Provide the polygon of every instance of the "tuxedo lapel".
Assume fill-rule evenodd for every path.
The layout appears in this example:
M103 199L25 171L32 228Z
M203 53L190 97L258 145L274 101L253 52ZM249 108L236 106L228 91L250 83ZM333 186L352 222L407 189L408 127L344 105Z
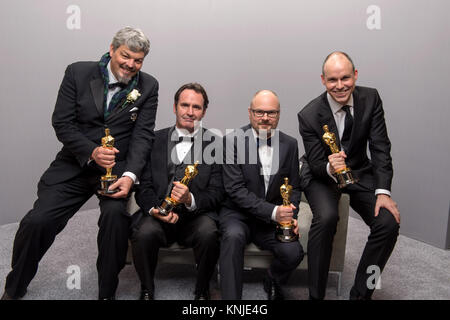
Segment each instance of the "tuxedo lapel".
M101 77L97 77L93 79L92 79L90 83L90 86L96 107L96 108L99 113L103 117L104 111L103 113L104 95L104 83L102 78Z
M287 153L287 147L281 137L278 130L277 130L275 134L272 138L272 146L273 150L272 157L272 163L271 172L276 172L273 174L271 174L268 186L268 192L270 189L272 184L275 177L278 173L282 163L282 161Z
M320 132L324 133L323 128L324 125L328 125L329 131L334 133L336 138L336 142L338 146L339 150L341 144L336 123L329 104L327 99L327 95L326 92L321 96L322 102L318 111L319 118L320 122Z
M246 151L245 159L246 163L249 163L249 165L245 166L249 172L248 172L250 177L255 177L257 180L258 190L257 188L258 196L264 198L265 190L264 178L258 150L256 142L252 131L252 127L249 125L244 128L245 136L244 134L245 144L245 153ZM254 156L251 156L251 152L256 152L256 158L257 164L249 162L254 160Z
M350 152L354 139L359 136L359 132L360 126L359 126L362 122L364 111L364 105L360 98L361 98L359 92L358 88L356 87L353 93L353 97L354 103L353 109L354 113L353 117L354 119L351 134L348 148Z

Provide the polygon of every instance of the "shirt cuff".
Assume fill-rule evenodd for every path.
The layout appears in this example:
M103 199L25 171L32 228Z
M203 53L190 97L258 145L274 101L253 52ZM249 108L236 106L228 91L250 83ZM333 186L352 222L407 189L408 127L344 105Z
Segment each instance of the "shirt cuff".
M126 176L132 179L135 184L138 184L138 181L136 181L137 179L135 178L137 178L135 174L131 172L127 171L128 172L124 172L122 176L122 177L125 176Z
M383 189L376 189L375 192L376 197L379 194L385 194L389 196L390 198L391 196L391 192L389 190Z
M186 207L188 211L193 211L197 209L196 202L195 204L195 199L192 193L190 193L191 197L191 205L189 206L185 204L185 208Z
M338 183L337 179L331 174L330 169L330 164L328 161L326 168L327 174L337 183Z
M279 206L275 206L275 207L272 212L271 219L276 222L277 222L276 217L276 213Z

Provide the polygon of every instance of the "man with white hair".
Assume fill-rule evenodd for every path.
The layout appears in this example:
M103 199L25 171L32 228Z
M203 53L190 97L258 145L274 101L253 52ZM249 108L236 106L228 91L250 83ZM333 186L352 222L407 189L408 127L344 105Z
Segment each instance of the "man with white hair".
M101 214L99 220L97 271L98 269L99 299L114 299L118 281L118 275L125 264L129 238L130 217L126 209L128 193L143 169L152 144L158 97L158 81L149 75L140 71L145 57L149 53L150 42L140 29L125 27L117 32L113 39L108 52L102 56L100 61L90 62L76 62L67 67L58 95L52 118L52 123L58 139L64 146L41 178L38 185L38 197L33 207L22 220L14 240L11 271L6 278L5 292L1 299L17 299L24 296L30 283L37 271L39 262L68 221L92 195L96 194L100 187L100 177L105 174L105 169L112 168L112 173L118 177L117 181L108 187L116 193L98 196ZM115 140L114 146L109 148L100 144L107 128Z

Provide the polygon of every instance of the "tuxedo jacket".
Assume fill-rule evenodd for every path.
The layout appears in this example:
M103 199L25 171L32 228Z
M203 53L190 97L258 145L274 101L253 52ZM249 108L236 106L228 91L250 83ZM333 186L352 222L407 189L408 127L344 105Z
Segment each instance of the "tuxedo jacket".
M87 164L94 149L101 144L101 139L105 134L105 127L110 128L110 133L115 139L115 146L120 152L116 154L116 164L113 168L113 174L121 176L124 171L129 171L139 177L150 149L154 135L153 131L155 123L158 95L158 83L156 79L143 72L139 72L139 81L136 88L141 95L135 102L129 103L122 107L126 98L118 104L109 116L105 120L103 107L104 101L104 83L98 62L77 62L68 66L58 93L56 104L52 117L52 123L58 140L64 145L41 179L49 185L66 181L76 176L89 167L95 167L99 174L104 174L106 170L96 165L95 160Z
M224 202L220 215L224 217L228 214L235 214L236 212L264 223L272 223L272 213L275 206L284 204L279 190L286 176L289 180L289 184L293 187L290 201L297 209L293 212L296 218L301 197L299 174L298 144L296 139L280 131L276 130L276 136L272 137L273 156L272 161L272 172L266 194L263 172L254 136L250 125L247 125L225 137L225 162L223 166L223 181L227 196ZM239 143L244 143L245 158L241 153ZM252 154L256 151L256 162L252 160Z
M381 99L376 89L356 86L353 93L354 105L353 125L349 144L347 152L346 165L351 168L355 176L359 178L359 184L368 190L382 189L391 190L391 185L393 174L392 161L390 153L391 144L387 132L384 116L384 112ZM327 93L325 92L307 104L298 114L299 130L302 137L309 165L314 176L331 184L332 180L327 173L326 168L331 151L328 145L322 139L324 132L322 127L326 124L335 135L339 149L341 149L337 126L327 99ZM370 152L370 160L367 154L367 145Z
M145 168L141 177L139 185L136 185L136 190L135 197L137 203L142 210L143 214L147 214L152 207L159 206L166 197L170 195L171 186L173 181L170 176L171 167L172 165L172 174L174 170L172 161L169 159L174 151L175 143L171 141L172 132L175 127L169 127L155 132L155 140ZM188 185L189 190L194 196L197 209L192 212L188 211L183 204L178 205L174 211L186 216L191 215L206 214L217 221L218 217L217 212L224 195L222 177L222 169L220 164L216 163L209 164L202 156L206 148L217 139L222 139L215 136L209 141L205 141L198 134L191 149L191 153L197 148L193 145L201 144L201 148L198 148L200 155L197 154L193 160L201 160L197 166L198 174L192 179ZM214 149L211 154L214 156ZM202 132L206 131L203 127Z

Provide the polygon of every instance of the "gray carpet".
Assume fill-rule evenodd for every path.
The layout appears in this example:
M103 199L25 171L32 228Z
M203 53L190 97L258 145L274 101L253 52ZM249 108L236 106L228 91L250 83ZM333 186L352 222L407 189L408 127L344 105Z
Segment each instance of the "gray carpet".
M28 288L28 292L24 299L35 300L60 299L96 299L98 291L97 284L97 275L95 266L97 253L96 244L98 209L78 212L71 220L42 260L38 272ZM381 289L374 292L373 299L386 299L426 299L450 300L450 251L440 249L400 235L398 242L381 278ZM352 284L359 259L368 235L368 227L361 221L350 216L349 221L345 267L342 279L342 292L340 297L336 293L337 275L330 275L326 299L347 299ZM155 299L189 300L193 298L193 290L195 279L195 268L190 265L159 265L155 281L156 287ZM18 223L0 226L0 290L3 292L5 278L10 269L12 245ZM137 299L139 292L139 281L132 265L127 265L121 272L117 298L122 300ZM265 270L254 269L244 272L244 281L243 300L260 300L266 298L261 283ZM306 271L296 271L291 279L289 287L289 298L303 300L308 298ZM68 289L66 282L70 276L67 272L70 265L79 266L81 273L80 289ZM211 282L211 294L213 299L221 299L216 280Z

